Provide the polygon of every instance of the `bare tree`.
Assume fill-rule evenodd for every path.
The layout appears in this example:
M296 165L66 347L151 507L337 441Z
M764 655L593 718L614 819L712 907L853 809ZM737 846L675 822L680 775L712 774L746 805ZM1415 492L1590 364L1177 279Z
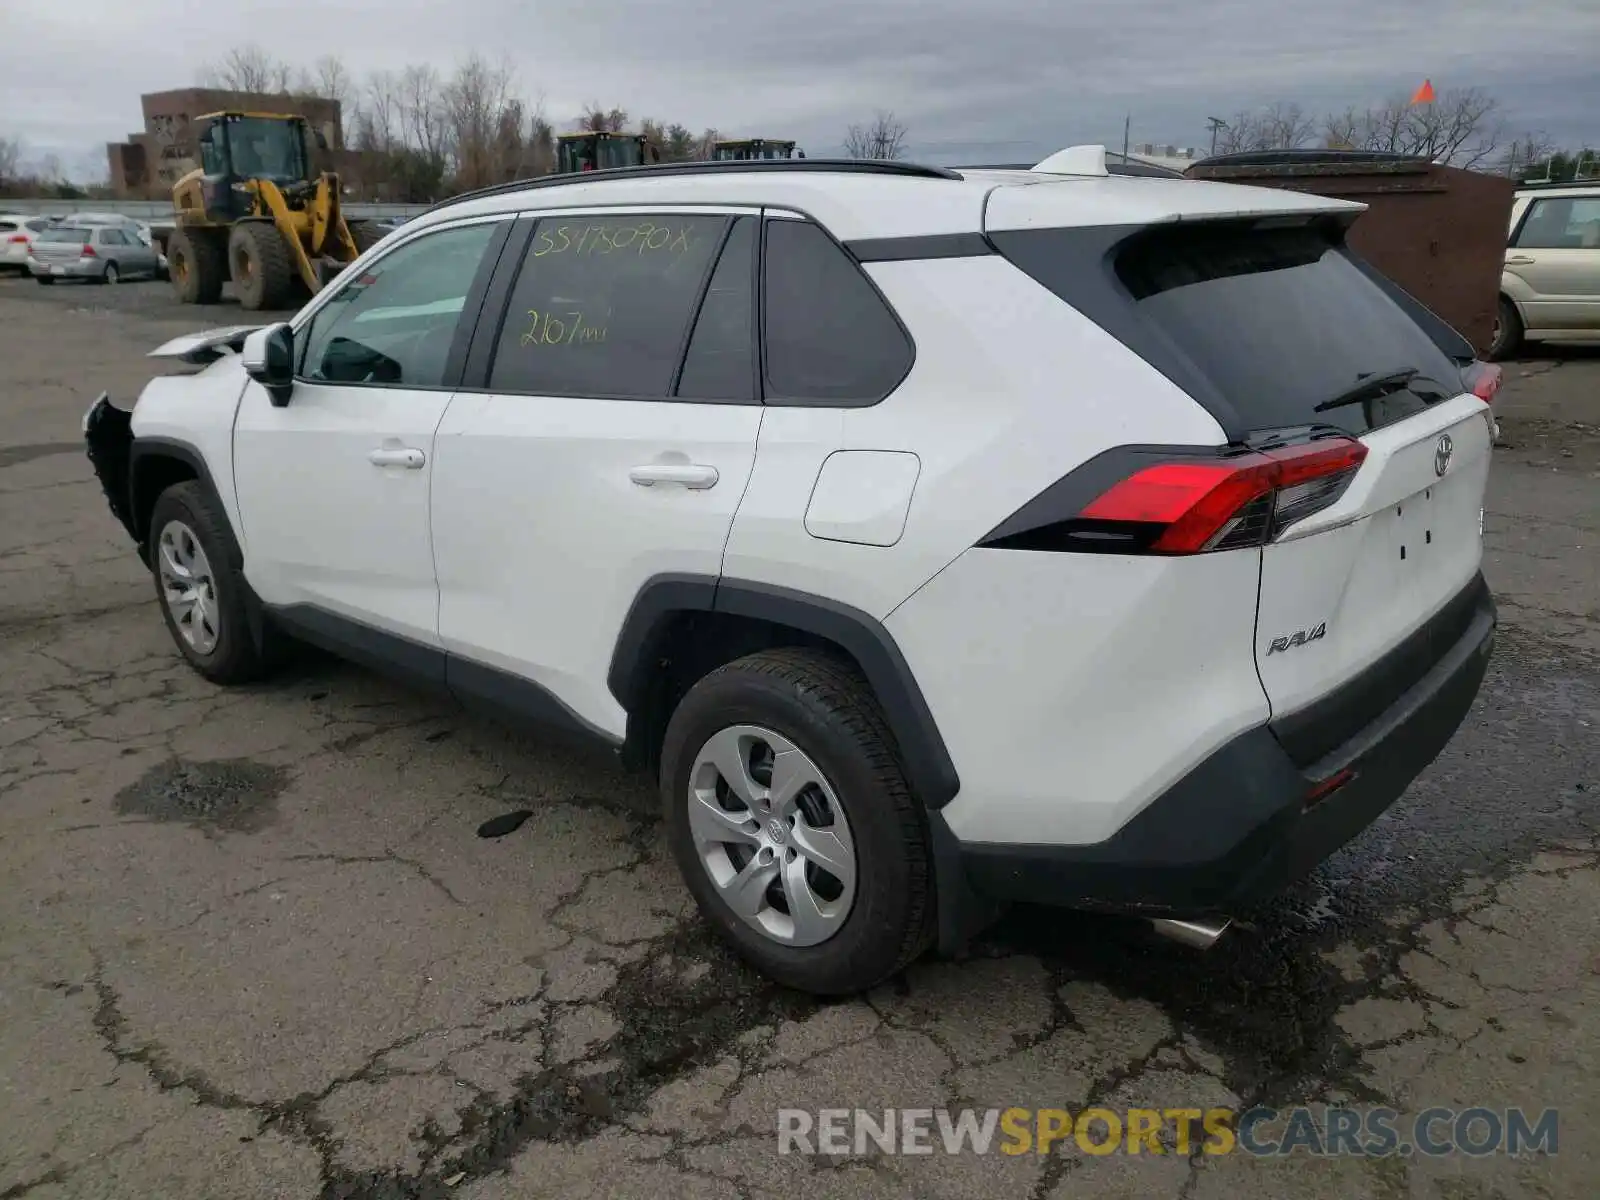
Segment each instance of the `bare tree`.
M339 143L341 147L352 140L358 120L359 98L354 81L341 59L331 54L318 59L311 69L300 69L292 93L301 97L331 100L338 103L340 114Z
M400 82L390 71L375 71L368 77L356 118L353 140L359 150L390 152L401 142L401 111Z
M1217 130L1216 152L1227 153L1300 148L1309 145L1316 135L1316 123L1297 104L1280 102L1270 108L1253 112L1241 111Z
M23 143L20 137L0 137L0 184L17 180L20 176L23 151Z
M36 173L39 178L48 183L55 183L63 181L65 177L59 156L53 153L47 153L41 159Z
M1412 104L1407 97L1396 97L1376 107L1330 115L1324 125L1325 143L1332 147L1397 153L1422 157L1460 167L1473 168L1499 158L1507 134L1496 100L1477 87L1444 91L1432 103Z
M897 121L891 111L880 110L869 123L862 125L853 124L848 129L844 143L846 155L851 158L887 160L899 158L902 154L907 131L906 127Z
M447 139L454 154L457 185L470 189L505 180L520 165L524 116L521 102L513 96L513 75L508 63L493 64L475 53L460 63L441 93L448 126Z
M607 109L592 101L586 107L576 126L578 132L621 132L627 128L629 114L625 109L614 107Z
M397 94L402 143L432 161L442 161L445 157L447 125L441 94L442 86L437 72L430 65L414 65L406 68L399 79Z
M691 157L696 160L710 160L714 155L716 144L722 137L721 133L713 126L704 130L697 140L692 152Z
M548 174L554 171L556 160L554 127L544 114L542 102L536 106L529 123L528 148L528 175Z
M249 44L229 51L223 59L202 68L199 77L201 85L240 92L286 94L290 92L294 74L293 68L287 63L277 59L257 44Z

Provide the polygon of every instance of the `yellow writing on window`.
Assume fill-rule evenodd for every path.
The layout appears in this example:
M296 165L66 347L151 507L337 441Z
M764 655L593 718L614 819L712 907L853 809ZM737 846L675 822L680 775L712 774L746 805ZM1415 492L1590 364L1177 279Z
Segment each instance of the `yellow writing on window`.
M534 257L571 252L580 255L607 255L619 252L683 254L691 248L690 230L688 226L675 227L642 221L634 225L610 228L594 225L563 225L550 229L540 226L536 233Z
M552 312L529 309L527 313L530 324L519 340L523 347L549 345L597 344L606 341L607 325L595 323L581 311Z

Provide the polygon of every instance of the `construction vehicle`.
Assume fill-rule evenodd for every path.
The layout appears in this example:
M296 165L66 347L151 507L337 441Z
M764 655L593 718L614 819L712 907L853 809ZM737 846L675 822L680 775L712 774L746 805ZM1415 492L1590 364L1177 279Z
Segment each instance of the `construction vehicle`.
M174 184L175 227L165 245L171 281L182 304L218 303L224 282L231 280L242 307L248 310L291 308L301 287L311 294L382 237L385 230L362 222L346 222L342 214L339 177L333 172L312 173L313 132L304 116L227 110L205 115L194 121L201 165ZM319 130L314 134L316 148L325 150L327 141Z
M643 134L605 131L586 131L558 135L556 173L561 174L629 167L653 164L660 161L660 151Z
M796 142L789 140L755 138L738 140L719 140L713 145L712 161L776 160L780 159L805 158L804 151L796 151Z

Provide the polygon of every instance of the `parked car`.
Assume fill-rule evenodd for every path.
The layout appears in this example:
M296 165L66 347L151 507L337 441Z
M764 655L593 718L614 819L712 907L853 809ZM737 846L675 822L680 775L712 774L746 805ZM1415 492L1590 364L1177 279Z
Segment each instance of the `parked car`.
M1141 915L1191 945L1214 942L1231 912L1304 873L1380 814L1449 741L1481 685L1497 618L1479 566L1495 369L1469 365L1350 257L1342 238L1361 205L1284 190L1109 174L1102 149L1074 147L1026 172L824 160L678 164L512 184L451 200L394 232L288 322L179 337L156 353L207 367L149 381L130 413L101 396L84 416L85 441L111 506L144 557L176 649L204 677L228 685L260 677L299 638L502 712L610 746L658 779L670 848L704 916L739 952L778 981L819 993L853 992L886 978L933 943L954 950L1005 901L1037 901Z
M30 248L36 236L51 225L48 217L20 215L0 215L0 268L10 269L25 274L28 269L28 257Z
M81 279L99 283L117 283L125 279L159 276L161 268L160 257L156 250L142 241L134 229L119 225L62 223L40 232L34 240L28 261L29 272L39 283L47 285L63 279Z
M1600 339L1600 180L1570 184L1527 187L1516 192L1502 278L1492 357L1503 358L1515 353L1525 342L1572 336Z

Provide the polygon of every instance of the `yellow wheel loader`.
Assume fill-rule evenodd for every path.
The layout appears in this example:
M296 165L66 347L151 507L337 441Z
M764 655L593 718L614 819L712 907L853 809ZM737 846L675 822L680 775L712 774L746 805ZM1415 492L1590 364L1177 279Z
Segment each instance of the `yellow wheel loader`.
M558 135L556 174L575 173L655 164L660 161L660 151L642 134L618 132L582 132Z
M242 307L248 311L292 307L303 289L314 295L326 280L380 239L385 231L362 222L346 222L341 211L339 177L331 172L312 174L311 133L307 120L293 115L229 111L210 114L196 119L200 166L179 179L174 187L175 226L166 246L171 281L181 303L216 304L226 281L231 280ZM317 132L315 145L325 149L325 139Z
M754 138L755 139L723 140L715 142L711 156L713 161L748 161L805 158L804 150L796 150L796 143L790 140Z

